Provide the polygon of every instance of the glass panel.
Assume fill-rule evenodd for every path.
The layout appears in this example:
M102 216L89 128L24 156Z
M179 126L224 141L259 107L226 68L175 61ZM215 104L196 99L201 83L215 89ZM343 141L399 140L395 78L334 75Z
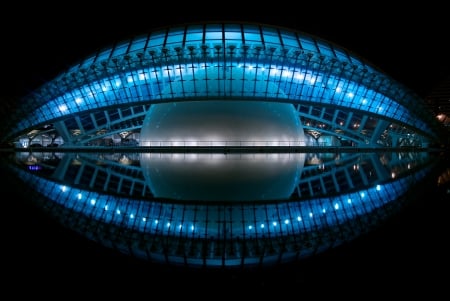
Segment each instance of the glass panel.
M317 41L317 44L319 47L320 52L325 55L330 57L334 56L334 54L328 44L328 43L320 41Z
M317 50L316 46L314 42L311 38L305 36L301 36L303 37L300 37L301 45L303 49L315 52L317 52Z
M221 40L222 38L223 33L221 31L219 32L206 32L205 35L205 39L208 40Z
M129 44L129 42L123 44L121 44L116 47L113 51L112 56L117 56L125 54L128 48Z
M163 45L165 36L165 32L159 31L160 32L155 32L151 34L148 45L148 47L154 47Z
M143 50L147 42L147 37L140 37L142 38L138 38L133 41L130 47L130 52L139 50Z
M174 28L172 29L171 29L167 37L166 44L181 43L183 42L184 34L184 29L182 28Z
M228 40L236 40L240 42L242 41L242 33L240 32L227 32L229 31L225 32L225 39Z
M244 33L245 42L246 41L250 41L255 42L253 41L260 42L261 42L261 38L260 34L254 33Z
M338 58L339 59L344 61L348 61L349 59L349 58L346 53L338 49L334 48L334 51L336 55Z
M101 61L106 60L110 57L111 51L111 49L108 49L104 51L99 54L96 60L97 61Z
M278 34L278 31L272 28L263 27L263 35L265 43L280 45L280 38Z
M197 41L202 41L203 37L203 32L188 32L186 36L186 42Z
M294 33L286 32L282 32L281 35L282 41L285 46L300 47L296 36Z

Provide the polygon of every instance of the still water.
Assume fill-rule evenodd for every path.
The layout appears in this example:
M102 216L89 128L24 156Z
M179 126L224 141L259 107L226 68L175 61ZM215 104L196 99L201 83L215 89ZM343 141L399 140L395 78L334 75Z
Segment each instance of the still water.
M22 193L28 195L33 204L64 226L86 239L125 255L151 262L191 267L248 267L277 265L315 256L353 240L375 229L412 202L416 191L421 191L421 185L447 181L441 154L431 152L311 153L159 153L108 152L16 152L2 155L2 171L23 183Z

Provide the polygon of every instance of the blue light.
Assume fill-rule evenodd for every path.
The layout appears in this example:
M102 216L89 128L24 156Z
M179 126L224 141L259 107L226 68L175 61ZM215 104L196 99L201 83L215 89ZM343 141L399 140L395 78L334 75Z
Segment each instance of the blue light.
M63 113L67 111L68 109L67 105L63 104L65 105L61 105L57 108L62 112L63 112Z
M37 165L30 165L29 167L28 165L28 170L34 171L41 170L42 168L41 166Z
M222 23L213 26L189 27L148 35L139 40L131 40L86 60L80 69L76 66L45 86L35 107L11 130L11 134L28 131L43 124L52 124L57 121L67 133L67 144L90 141L90 135L107 123L107 131L119 128L122 116L119 111L118 121L108 117L110 108L115 112L135 105L141 109L129 114L130 119L139 119L156 103L195 99L214 100L224 97L288 102L297 108L297 122L316 116L318 120L307 125L311 129L326 130L333 135L329 127L341 123L339 137L363 145L365 139L377 146L375 137L360 137L355 129L367 126L369 135L381 133L388 124L411 126L411 130L420 129L417 134L429 132L430 127L417 118L415 111L407 107L417 99L404 97L409 95L381 73L334 46L321 44L313 38L307 39L300 34L277 29L272 35L262 36L265 27L256 28L254 33L244 31L242 25L237 26L235 31L226 32ZM106 197L92 189L70 189L68 198L66 186L61 186L61 193L55 193L58 183L35 174L31 176L21 174L22 178L27 179L45 196L52 201L102 223L110 223L119 228L129 228L133 233L160 234L162 227L165 232L177 232L164 228L164 220L179 222L180 233L184 224L196 223L198 238L220 237L224 230L220 225L225 224L233 237L243 237L259 224L262 230L268 221L268 231L258 230L263 234L278 236L315 233L316 228L347 225L352 218L393 201L405 190L409 182L401 181L386 184L383 193L374 193L370 190L358 191L359 181L355 181L354 191L346 195L315 195L311 198L278 203L273 208L269 205L256 205L247 211L233 211L229 217L222 215L222 208L212 204L210 210L203 210L206 205L174 204L153 199L146 202L128 196L114 194ZM74 139L70 134L74 115L87 116L95 111L103 111L107 121L97 124L97 117L91 119L95 128ZM262 52L261 58L257 55L246 56L242 52L244 39L253 53L253 43L270 50L273 44L278 59L267 59L268 52ZM178 58L173 51L179 48L184 52L186 40L198 56L189 60ZM298 222L307 214L311 218L303 224L270 229L270 218L274 228L280 223L287 225L296 213ZM222 50L216 53L213 49L206 57L198 51L202 45L221 45ZM329 118L314 115L308 112L323 105L330 109ZM153 48L157 53L164 48L171 59L154 61ZM372 117L376 120L374 131L364 120ZM126 216L132 219L142 217L143 222L149 221L148 225L127 220ZM314 58L324 58L323 64L317 64L317 59L305 60L308 53ZM108 72L94 72L101 62ZM233 45L237 50L225 58L225 53ZM41 166L29 166L28 170L40 170ZM351 77L347 73L349 67L355 67ZM300 199L303 194L303 186L298 186ZM161 227L154 226L158 223L157 217L163 220ZM327 208L337 210L325 216ZM130 64L125 64L123 58L131 58ZM139 125L133 122L126 131ZM371 76L382 81L368 81ZM356 119L346 113L356 112ZM124 208L122 217L114 216L122 214L118 208ZM339 64L327 65L337 59ZM336 178L334 184L340 184L340 178ZM380 192L381 186L376 184L375 189ZM371 179L362 183L370 186ZM289 50L285 55L280 49ZM207 27L215 32L205 31ZM363 177L366 171L359 171ZM372 193L366 198L365 192ZM322 139L328 141L329 135ZM75 80L70 84L72 75ZM353 197L357 202L352 205Z

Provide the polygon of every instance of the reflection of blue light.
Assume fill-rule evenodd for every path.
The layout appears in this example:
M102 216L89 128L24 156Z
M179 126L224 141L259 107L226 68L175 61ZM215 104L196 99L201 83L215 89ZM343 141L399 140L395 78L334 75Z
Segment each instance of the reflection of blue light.
M269 205L261 204L259 208L264 210L249 211L243 220L240 208L235 210L232 208L230 222L234 236L252 235L269 233L274 236L312 231L317 228L343 224L359 216L368 214L375 209L395 200L408 189L412 178L416 180L426 175L424 171L412 175L377 187L378 193L367 193L371 190L366 190L337 196L314 199L307 201L301 200L294 202L278 203L276 208ZM161 230L157 226L159 220L164 220L166 231L170 231L170 225L174 222L181 225L192 222L199 217L193 213L198 211L196 205L183 205L175 206L170 203L148 201L144 202L137 200L113 196L105 196L100 193L81 191L77 189L60 185L50 180L38 177L24 170L16 169L19 175L30 185L46 197L65 207L86 215L92 219L117 225L124 228L147 233L156 233ZM213 216L204 216L198 225L190 227L191 231L200 237L207 237L218 233L217 222ZM275 210L274 215L278 217L270 222L276 228L266 229L266 210ZM276 227L279 223L290 224L291 214L296 216L298 222L289 227ZM261 226L257 229L247 224L250 220ZM149 220L154 221L153 227L149 227L145 224ZM84 194L90 194L89 198L79 198ZM135 217L144 222L136 224ZM335 208L331 213L325 208ZM59 192L53 188L60 187ZM107 210L112 208L112 214ZM311 218L304 219L305 215ZM89 203L93 206L85 206Z
M28 168L28 170L33 171L37 171L42 169L43 168L39 165L29 165Z

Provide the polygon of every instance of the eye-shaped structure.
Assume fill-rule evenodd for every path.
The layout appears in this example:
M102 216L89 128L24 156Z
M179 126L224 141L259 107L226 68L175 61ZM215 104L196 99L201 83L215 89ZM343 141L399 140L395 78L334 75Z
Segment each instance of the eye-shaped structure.
M23 105L11 119L2 142L13 142L18 151L10 170L36 192L36 201L64 224L88 238L127 254L152 261L189 266L232 267L271 265L308 257L351 240L370 229L397 209L406 191L417 184L431 168L429 153L413 152L397 156L389 153L306 153L299 150L320 147L392 150L399 148L426 148L438 141L438 123L419 97L356 55L332 43L304 33L280 27L248 23L210 23L206 24L188 24L161 29L117 43L85 59L26 97ZM229 153L211 151L215 147L245 147Z
M161 29L117 43L87 58L46 84L23 100L24 105L12 117L8 132L2 142L15 142L16 147L59 145L69 146L134 145L150 146L155 145L231 145L245 143L249 145L290 145L380 147L426 147L437 140L437 122L419 97L354 54L325 40L289 29L257 24L213 23L207 24L191 24ZM203 107L210 101L216 101L215 112L208 114ZM146 120L152 110L159 111ZM299 119L292 123L292 113ZM196 118L185 119L197 112ZM159 115L160 120L155 123L154 116ZM156 104L167 104L158 109ZM234 112L230 109L235 100Z

